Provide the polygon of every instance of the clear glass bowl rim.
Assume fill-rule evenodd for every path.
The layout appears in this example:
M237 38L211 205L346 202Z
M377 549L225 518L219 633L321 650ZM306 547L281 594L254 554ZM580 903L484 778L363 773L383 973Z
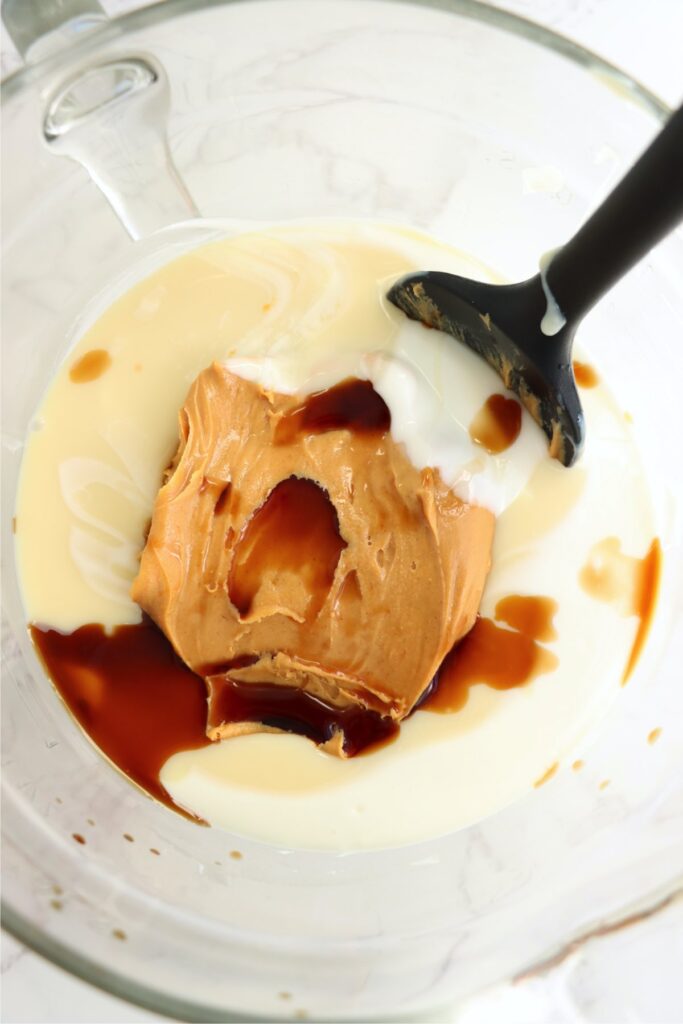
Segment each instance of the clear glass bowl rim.
M221 1008L204 1005L194 1000L180 1000L152 987L144 986L108 968L48 935L12 907L3 896L0 906L2 928L23 945L74 976L113 996L158 1014L181 1021L213 1022L246 1021L245 1014L234 1015ZM573 40L531 20L492 5L486 0L397 0L405 5L427 7L487 24L527 40L570 60L590 72L598 72L610 84L618 87L624 97L643 109L659 122L665 122L672 109L658 96L626 72ZM136 30L151 26L191 11L246 2L251 0L165 0L115 18L69 47L68 51L61 50L36 63L20 67L3 81L2 88L6 100L45 75L59 69L66 53L74 59L103 44L110 43Z

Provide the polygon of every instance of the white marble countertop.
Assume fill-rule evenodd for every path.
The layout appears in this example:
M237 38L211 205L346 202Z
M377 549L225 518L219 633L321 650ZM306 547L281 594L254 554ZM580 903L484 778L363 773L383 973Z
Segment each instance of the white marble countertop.
M683 899L671 901L645 919L621 922L619 926L589 938L577 949L568 949L565 957L534 976L484 992L464 1004L444 1010L433 1023L482 1024L558 1024L642 1022L646 1024L681 1024L683 1020L683 986L680 975L683 962ZM683 98L683 73L680 57L680 41L683 37L683 0L521 0L498 0L498 6L545 24L583 44L632 74L672 106ZM5 1022L142 1022L162 1019L80 982L3 935L1 1020ZM3 77L18 65L18 58L3 29L1 54ZM141 5L140 0L103 0L103 6L113 15Z

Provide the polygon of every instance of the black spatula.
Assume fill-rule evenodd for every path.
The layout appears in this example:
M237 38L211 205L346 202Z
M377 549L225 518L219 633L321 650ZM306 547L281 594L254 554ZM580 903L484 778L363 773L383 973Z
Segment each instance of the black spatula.
M574 334L582 318L607 290L683 219L683 107L673 114L658 136L616 188L564 248L555 252L544 271L521 283L503 286L486 284L441 272L417 272L403 278L392 287L387 297L408 316L454 336L487 360L511 391L515 392L550 439L550 454L569 467L579 455L584 441L584 418L573 375L571 357Z

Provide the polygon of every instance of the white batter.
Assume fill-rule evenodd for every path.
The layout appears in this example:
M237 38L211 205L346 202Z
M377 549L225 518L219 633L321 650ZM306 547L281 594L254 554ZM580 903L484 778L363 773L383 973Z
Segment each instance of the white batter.
M481 610L491 617L497 601L508 594L542 595L558 600L557 640L548 645L560 659L558 668L523 688L502 693L477 684L463 710L448 716L419 711L403 724L396 743L347 762L322 753L308 740L290 735L257 734L174 755L163 768L162 781L176 801L215 825L262 840L291 846L354 849L409 843L465 826L527 793L554 762L563 760L616 697L638 621L588 597L577 578L593 544L616 535L626 553L643 556L655 531L640 460L623 416L603 386L583 393L589 443L577 468L566 470L548 458L544 435L525 412L519 439L501 456L488 456L469 438L468 425L488 397L504 388L490 367L449 337L406 320L383 298L392 279L413 269L440 269L491 280L483 266L418 234L394 227L344 224L290 226L214 242L186 254L144 279L110 307L75 345L44 400L26 450L17 508L19 561L28 620L68 631L91 621L114 625L139 621L140 612L127 595L162 472L177 445L177 414L191 381L212 359L227 361L232 370L281 391L313 391L351 375L370 378L392 411L392 432L417 466L435 465L463 499L487 505L499 514L492 567ZM112 361L100 378L75 384L68 373L83 354L104 348Z

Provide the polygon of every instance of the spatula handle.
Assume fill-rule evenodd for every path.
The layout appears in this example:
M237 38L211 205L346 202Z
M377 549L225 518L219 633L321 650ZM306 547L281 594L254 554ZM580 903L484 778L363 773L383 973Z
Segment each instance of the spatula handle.
M574 326L607 290L683 219L683 106L670 117L663 129L629 172L571 240L555 254L546 272L546 280L555 299L568 323Z

